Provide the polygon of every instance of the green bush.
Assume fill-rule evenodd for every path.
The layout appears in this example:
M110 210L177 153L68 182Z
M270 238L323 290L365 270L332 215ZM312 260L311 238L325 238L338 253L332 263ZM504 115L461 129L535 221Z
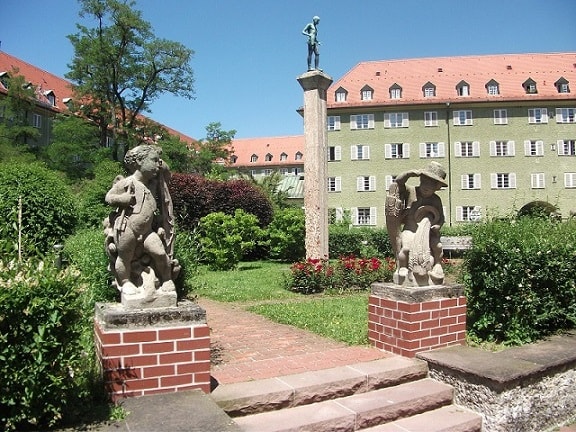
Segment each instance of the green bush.
M22 203L22 236L23 254L27 256L42 255L52 251L54 245L63 241L75 229L77 212L74 199L71 192L62 178L42 165L35 164L1 164L0 169L0 226L6 227L0 232L4 237L3 243L9 247L18 243L18 220L19 198Z
M29 262L18 264L0 262L0 351L0 428L6 431L26 428L44 429L60 422L64 413L70 413L83 404L81 400L88 397L86 383L89 378L86 363L90 362L82 348L82 342L86 321L81 298L83 286L79 282L79 272L69 269L60 272L53 265L33 264Z
M103 219L108 216L113 209L105 203L105 198L106 194L110 189L116 176L126 174L120 163L110 160L102 160L94 169L94 179L85 181L82 185L78 194L77 193L79 203L78 222L81 227L86 227L101 228Z
M111 286L112 278L112 274L108 269L108 258L105 252L103 229L93 229L84 229L69 237L65 242L63 251L64 259L78 269L88 284L87 294L84 298L86 309L89 313L93 312L94 304L98 302L119 301L119 291Z
M331 258L335 258L349 256L377 256L381 258L390 257L394 256L391 246L386 228L350 228L346 225L338 224L336 225L330 225L329 232L329 254Z
M335 258L343 256L350 256L348 255L360 256L362 249L362 242L363 240L361 231L353 228L351 230L348 226L336 225L329 225L329 256Z
M178 296L179 299L186 298L196 285L196 281L199 273L199 266L202 259L202 252L198 230L191 231L184 231L176 228L176 234L174 246L174 256L178 261L181 267L180 274L175 282Z
M269 241L269 255L271 259L275 259L283 261L296 261L302 259L305 255L305 222L303 209L297 208L276 209L274 217L267 229Z
M366 241L367 249L363 250L361 256L371 256L375 255L382 258L393 257L394 253L390 242L388 232L386 228L379 228L375 229L365 229Z
M214 270L221 270L232 269L239 263L243 256L247 255L263 242L264 231L258 225L257 217L238 208L233 216L222 212L212 213L200 219L199 229L202 254L209 267Z
M514 222L496 221L479 225L473 239L472 249L466 253L463 272L467 295L469 333L483 340L502 342L509 344L520 344L534 341L559 330L575 327L576 321L576 223L559 223L537 218L522 218Z

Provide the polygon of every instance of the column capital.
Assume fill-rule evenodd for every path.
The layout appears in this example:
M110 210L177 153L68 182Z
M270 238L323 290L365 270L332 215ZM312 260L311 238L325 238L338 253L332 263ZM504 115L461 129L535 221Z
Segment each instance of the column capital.
M305 91L318 89L327 90L333 81L331 77L323 72L319 70L312 70L314 71L309 71L296 78L300 84Z

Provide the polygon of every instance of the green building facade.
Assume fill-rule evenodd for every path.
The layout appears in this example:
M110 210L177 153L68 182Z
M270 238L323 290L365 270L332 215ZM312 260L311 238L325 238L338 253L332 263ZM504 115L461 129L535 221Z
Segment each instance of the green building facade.
M544 201L556 206L562 217L567 218L576 206L576 99L570 87L576 86L576 54L535 54L422 59L360 63L328 89L328 201L333 217L349 215L354 226L381 226L385 225L384 204L387 191L395 176L404 171L423 168L431 161L440 162L446 171L449 186L438 192L444 205L446 223L451 225L486 218L512 215L529 202Z

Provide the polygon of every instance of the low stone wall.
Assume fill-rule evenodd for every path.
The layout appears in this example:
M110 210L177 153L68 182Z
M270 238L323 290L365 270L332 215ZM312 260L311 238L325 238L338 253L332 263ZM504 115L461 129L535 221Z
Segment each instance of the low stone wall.
M206 321L205 311L196 304L189 302L183 302L176 307L145 309L126 309L120 304L96 304L95 331L96 350L101 364L103 380L110 397L113 401L126 397L132 397L194 389L201 389L206 393L210 393L210 331Z
M418 358L428 361L430 377L451 385L455 388L455 402L477 412L483 416L483 431L488 432L529 432L550 430L576 417L576 333L553 337L542 342L497 352L490 352L468 347L453 347L419 354Z

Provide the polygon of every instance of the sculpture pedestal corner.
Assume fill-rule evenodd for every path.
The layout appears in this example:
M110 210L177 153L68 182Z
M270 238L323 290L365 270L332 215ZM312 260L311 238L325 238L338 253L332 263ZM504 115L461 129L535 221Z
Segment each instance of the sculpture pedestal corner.
M94 324L96 352L100 362L102 375L105 387L112 401L116 401L122 398L195 389L200 389L206 393L210 393L210 331L206 321L206 311L193 302L181 302L174 307L143 309L129 309L118 303L96 303Z
M466 331L466 301L463 285L446 285L422 287L404 287L391 283L374 283L371 289L368 314L369 321L368 328L369 341L374 347L403 356L413 358L417 353L454 345L461 345L465 343Z

